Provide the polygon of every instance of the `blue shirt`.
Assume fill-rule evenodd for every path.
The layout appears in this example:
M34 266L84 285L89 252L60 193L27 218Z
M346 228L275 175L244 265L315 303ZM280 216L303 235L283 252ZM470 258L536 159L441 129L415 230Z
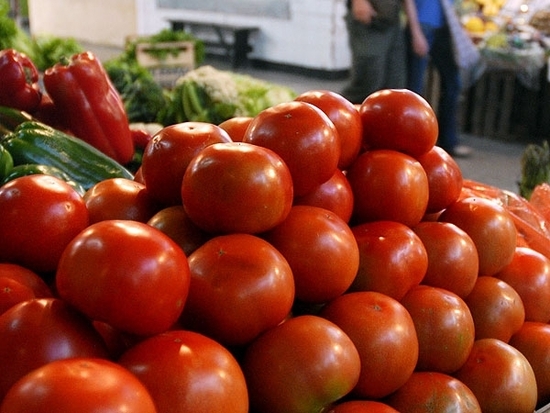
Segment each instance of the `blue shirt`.
M443 10L441 5L440 0L415 0L419 22L423 24L438 28L445 25L445 19Z

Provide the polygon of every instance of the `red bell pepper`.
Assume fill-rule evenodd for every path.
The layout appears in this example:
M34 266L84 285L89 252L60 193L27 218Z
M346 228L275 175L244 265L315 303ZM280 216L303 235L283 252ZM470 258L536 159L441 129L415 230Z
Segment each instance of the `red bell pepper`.
M58 63L45 71L43 81L47 92L53 101L59 113L63 115L69 130L77 137L87 142L120 163L125 164L131 161L134 153L134 145L127 115L122 98L112 83L100 61L90 51L76 54L66 61Z
M28 56L13 49L5 49L0 52L0 105L30 112L37 108L40 103L42 94L39 84L39 74L37 68Z

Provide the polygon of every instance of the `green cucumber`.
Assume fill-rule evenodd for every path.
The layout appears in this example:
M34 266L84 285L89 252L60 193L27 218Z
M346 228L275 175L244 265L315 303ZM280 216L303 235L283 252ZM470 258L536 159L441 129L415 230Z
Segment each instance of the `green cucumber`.
M40 174L44 174L56 177L64 181L72 187L82 196L86 192L82 186L74 181L64 172L58 169L57 167L49 165L33 164L21 164L13 167L7 175L1 180L0 185L2 185L17 178L29 175Z

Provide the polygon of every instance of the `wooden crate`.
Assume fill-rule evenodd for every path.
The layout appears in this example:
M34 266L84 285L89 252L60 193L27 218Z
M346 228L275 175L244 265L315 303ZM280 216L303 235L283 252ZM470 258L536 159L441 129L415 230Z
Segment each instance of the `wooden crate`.
M190 41L183 41L179 42L166 42L154 43L140 42L136 43L136 58L139 64L149 70L160 85L167 88L172 88L179 77L195 67L195 58L194 43ZM150 52L155 50L167 50L169 51L162 60ZM176 49L177 53L173 53Z

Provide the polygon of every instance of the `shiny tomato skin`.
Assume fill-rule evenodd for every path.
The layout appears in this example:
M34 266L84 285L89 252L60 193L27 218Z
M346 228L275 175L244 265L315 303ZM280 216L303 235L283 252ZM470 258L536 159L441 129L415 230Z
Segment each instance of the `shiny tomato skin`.
M369 400L347 400L337 404L333 407L329 409L326 413L400 413L392 407L384 403L379 401Z
M302 315L291 318L261 335L246 347L241 364L248 386L251 411L260 411L264 413L297 413L320 412L349 393L357 382L360 372L360 361L358 352L350 338L337 326L326 319L313 315Z
M550 259L538 252L528 247L517 247L513 255L511 262L494 275L504 281L517 291L523 302L525 310L525 320L529 321L550 322Z
M82 198L70 185L58 178L52 176L38 174L20 177L9 182L0 187L0 261L18 264L42 275L55 272L60 257L68 242L89 224L89 214Z
M435 221L423 221L411 228L422 242L426 250L428 258L428 267L425 275L421 283L446 289L464 298L472 291L478 276L479 266L479 259L476 247L469 235L454 224Z
M187 256L213 236L201 229L189 218L182 205L174 205L162 209L156 212L146 223L156 228L167 235L180 246Z
M322 110L329 118L333 123L339 135L341 151L338 168L345 170L354 160L358 155L362 147L363 131L362 121L358 111L351 102L341 95L333 91L319 89L304 92L295 98L296 101L302 101L312 104Z
M157 413L153 400L143 384L131 373L115 362L103 359L78 357L70 359L58 360L37 368L19 380L10 390L0 406L0 413L40 413L44 412L71 413L75 412L84 413L108 412L117 413L131 412L136 413Z
M527 359L532 367L536 377L538 397L537 406L539 408L550 403L550 325L546 323L526 321L522 326L510 339L509 344L521 352Z
M487 338L495 338L505 342L508 342L513 334L521 328L525 320L525 310L523 302L517 291L505 282L495 277L487 276L479 276L471 293L464 299L474 319L475 329L475 335L476 339Z
M413 321L405 308L396 300L386 295L376 292L368 291L344 294L328 303L319 314L337 325L350 337L358 350L361 361L361 372L359 380L353 390L352 395L360 398L377 399L387 396L406 382L414 370L418 359L418 340Z
M383 89L368 96L362 103L359 110L363 124L363 141L365 146L370 149L390 149L399 151L416 157L426 153L436 144L438 136L438 124L436 115L427 101L419 95L409 90L403 89Z
M189 164L181 184L181 194L185 210L191 220L204 231L216 234L232 233L237 232L255 234L269 230L284 220L289 213L294 196L291 173L279 155L267 148L242 142L213 144L201 151Z
M416 371L435 371L450 374L459 369L466 361L472 348L475 338L474 322L469 309L463 299L455 294L440 288L423 285L419 285L410 289L408 293L399 301L407 309L414 323L419 343L419 351L418 362L416 366Z
M284 320L290 312L294 301L295 291L293 274L289 264L282 254L272 245L263 239L253 235L236 233L214 237L194 251L188 258L191 276L190 292L181 318L183 327L200 332L228 346L245 345L266 330L275 326Z
M478 252L479 262L479 275L493 275L510 263L515 251L517 239L517 231L511 215L505 208L494 201L477 197L466 197L458 200L446 208L439 216L438 220L444 222L451 222L466 232L472 239Z
M381 149L377 150L370 150L359 155L349 168L347 174L354 196L354 210L352 220L355 224L380 220L387 220L399 222L409 226L413 226L420 222L426 211L429 195L428 179L426 173L420 163L410 156L397 151Z
M145 185L126 178L111 178L100 181L86 192L83 197L90 216L90 223L111 219L127 219L142 222L147 222L160 208L158 204L149 194Z
M329 179L337 168L341 153L340 140L335 126L325 113L315 106L305 102L293 101L275 105L259 113L250 124L243 138L243 142L260 146L271 149L281 157L290 170L295 195L300 196L308 193Z
M376 291L387 295L399 301L412 287L417 285L424 279L428 266L428 256L425 248L421 240L412 229L403 224L393 221L375 221L356 225L351 228L359 248L360 256L359 268L349 291Z
M441 211L460 197L463 184L463 177L461 168L451 155L442 148L438 146L434 146L431 150L417 158L427 174L429 187L429 196L427 208L427 213L433 213Z
M356 275L359 265L359 249L352 232L347 223L334 213L323 208L304 205L295 205L283 222L262 236L282 253L288 262L292 270L295 286L296 299L303 302L320 304L334 299L346 291L352 283Z
M34 298L48 298L53 296L51 289L39 275L29 269L16 264L6 263L0 263L0 315L17 303Z
M124 332L143 336L157 334L165 331L177 321L183 309L189 289L190 276L187 258L179 246L162 232L146 224L134 221L122 220L106 220L91 225L74 238L64 251L56 275L56 285L59 296L94 320L106 322L115 328Z
M216 125L204 122L185 122L163 127L150 141L144 149L141 167L141 177L151 196L164 206L181 205L181 182L186 169L191 159L206 147L214 143L225 142L232 142L227 132Z
M25 301L15 305L0 316L0 363L2 370L0 377L0 400L17 380L32 370L55 360L77 357L91 357L108 358L108 352L101 337L93 328L90 321L68 304L57 298L43 298Z
M532 413L536 407L537 399L537 388L535 374L529 362L521 352L510 345L497 339L487 338L476 340L467 361L453 376L470 388L476 397L484 413Z
M335 213L346 222L350 221L353 210L353 191L345 175L341 170L337 169L332 177L327 181L319 186L311 192L302 196L294 198L293 205L308 205L315 206L327 209Z
M250 116L235 116L224 121L218 125L221 128L227 132L233 142L241 142L248 127L250 123L254 118Z
M428 372L414 372L407 382L385 400L390 405L396 409L401 413L426 413L430 412L445 413L482 413L480 405L472 391L463 383L451 376L440 372Z
M234 356L221 344L205 336L191 331L173 330L145 339L129 349L118 359L118 363L130 371L145 385L152 397L159 412L168 413L190 412L199 413L248 413L248 393L243 372Z

